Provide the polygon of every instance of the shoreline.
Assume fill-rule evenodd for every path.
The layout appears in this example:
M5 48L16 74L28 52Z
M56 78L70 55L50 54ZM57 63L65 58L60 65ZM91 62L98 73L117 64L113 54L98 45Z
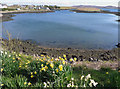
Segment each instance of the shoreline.
M90 61L94 62L95 60L95 62L100 61L117 61L118 59L118 49L120 48L114 48L110 50L100 49L83 49L67 48L50 48L41 46L30 42L31 41L26 41L14 39L13 38L9 44L9 41L5 39L2 39L5 44L2 44L2 46L8 50L22 53L29 55L39 55L37 56L43 55L47 56L47 55L51 57L56 57L63 56L64 53L66 55L68 59L76 57L79 61Z
M88 11L76 10L70 10L77 13L102 13L109 14L113 14L119 16L120 16L120 13L119 12L115 12L103 11Z
M42 11L36 10L32 11L28 10L24 10L22 11L0 11L1 14L0 19L2 19L2 22L14 20L10 17L12 17L17 16L12 14L14 14L27 13L44 13L55 12L50 10Z
M0 11L0 12L2 15L1 17L0 15L0 19L2 19L2 22L13 20L11 17L17 16L12 14L28 13L43 13L56 12L51 10L43 11L36 10L34 11L27 10L23 10L21 11ZM99 13L112 14L119 16L120 16L120 13L119 12L115 12L103 11L87 11L77 10L73 10L67 9L67 10L78 13ZM119 22L120 22L119 18L118 20L115 20Z

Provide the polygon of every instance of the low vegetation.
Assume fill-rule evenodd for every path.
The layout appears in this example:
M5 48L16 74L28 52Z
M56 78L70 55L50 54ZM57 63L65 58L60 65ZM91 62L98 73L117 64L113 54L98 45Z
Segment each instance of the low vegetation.
M20 53L11 52L7 51L1 51L0 53L0 57L2 65L1 71L2 73L1 80L1 84L0 84L3 88L16 87L14 88L27 87L116 87L120 85L120 71L103 68L99 70L88 69L85 67L74 67L73 68L72 63L76 63L77 58L72 59L72 57L68 62L65 54L61 57L55 58L47 56L42 55L40 56L35 56L27 55Z
M2 11L13 11L17 9L6 8L3 8Z
M97 8L92 8L88 7L90 8L85 7L83 8L78 8L75 10L86 11L101 11L101 9Z

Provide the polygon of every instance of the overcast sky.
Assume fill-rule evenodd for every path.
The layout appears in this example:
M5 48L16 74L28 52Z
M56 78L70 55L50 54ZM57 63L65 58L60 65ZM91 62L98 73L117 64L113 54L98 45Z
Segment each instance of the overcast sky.
M118 4L119 0L0 0L0 3L9 4L41 4L56 5L68 6L79 5L94 5L105 6L110 5L114 6L118 6Z

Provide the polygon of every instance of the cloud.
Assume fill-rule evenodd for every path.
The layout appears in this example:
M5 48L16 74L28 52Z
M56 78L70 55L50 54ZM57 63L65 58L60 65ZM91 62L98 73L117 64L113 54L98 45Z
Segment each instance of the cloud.
M14 4L49 4L64 5L82 5L80 4L85 5L110 5L117 6L119 1L120 0L0 0L1 3Z

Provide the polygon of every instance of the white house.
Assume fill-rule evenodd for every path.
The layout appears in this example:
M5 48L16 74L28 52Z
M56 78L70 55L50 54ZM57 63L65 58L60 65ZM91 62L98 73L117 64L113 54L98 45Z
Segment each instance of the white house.
M17 8L17 10L22 10L19 8Z
M5 4L0 4L0 8L7 8L7 5Z

